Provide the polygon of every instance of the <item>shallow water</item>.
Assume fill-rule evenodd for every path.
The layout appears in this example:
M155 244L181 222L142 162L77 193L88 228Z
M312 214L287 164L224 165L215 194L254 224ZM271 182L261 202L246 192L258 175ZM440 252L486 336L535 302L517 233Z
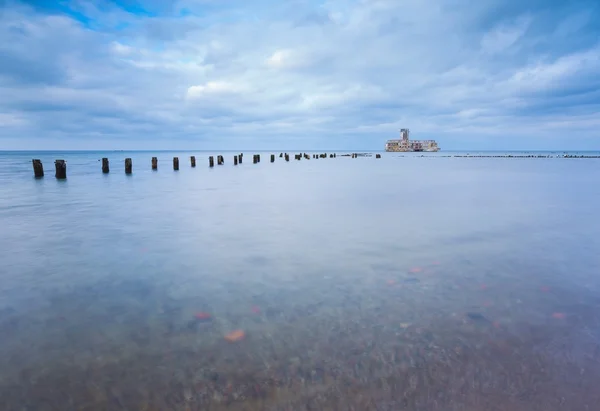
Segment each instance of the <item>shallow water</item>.
M243 165L233 166L233 153L224 153L225 165L208 169L208 153L97 152L45 153L0 153L0 409L15 410L244 410L354 409L359 410L593 410L600 397L595 391L599 370L600 257L600 159L518 159L425 157L384 153L382 160L372 157L324 159L270 163L266 152L258 164L252 164L252 153L245 153ZM67 159L67 181L57 181L53 175L53 159ZM42 158L47 176L34 180L30 158ZM101 174L99 158L110 157L111 174ZM242 330L245 338L231 343L223 337L235 330ZM133 175L123 173L123 158L133 157ZM159 171L150 170L151 156L159 156ZM172 156L180 157L180 172L172 171ZM196 155L198 167L190 168L188 155Z

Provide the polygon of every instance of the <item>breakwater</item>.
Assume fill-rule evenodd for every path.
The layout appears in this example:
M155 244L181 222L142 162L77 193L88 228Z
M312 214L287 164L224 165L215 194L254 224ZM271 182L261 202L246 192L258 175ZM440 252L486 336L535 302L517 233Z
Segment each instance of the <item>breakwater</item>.
M393 157L426 158L493 158L518 159L599 159L600 155L572 154L468 154L426 155L428 154L414 155L393 155ZM294 154L294 160L326 159L329 158L346 157L355 158L364 157L368 158L373 157L377 159L382 158L382 154L365 152L359 153L346 153L342 154L332 153L314 153L310 154L302 152ZM57 159L55 162L55 177L58 179L66 179L67 175L67 162L63 159ZM41 178L45 176L41 159L32 159L34 177ZM98 160L101 164L101 172L106 174L110 172L110 159L105 157ZM124 158L124 170L126 174L133 174L133 160L130 158ZM270 154L270 163L274 163L277 157L281 158L286 162L290 162L290 154L281 152L278 157L276 154ZM232 165L237 166L243 164L243 152L233 156ZM226 164L225 159L223 155L216 155L216 165L221 166ZM150 165L152 170L158 171L158 161L157 157L152 157ZM173 171L179 171L179 157L173 157ZM213 168L215 165L215 156L208 156L208 167ZM189 156L190 167L196 168L196 156ZM253 154L253 164L260 164L260 154Z

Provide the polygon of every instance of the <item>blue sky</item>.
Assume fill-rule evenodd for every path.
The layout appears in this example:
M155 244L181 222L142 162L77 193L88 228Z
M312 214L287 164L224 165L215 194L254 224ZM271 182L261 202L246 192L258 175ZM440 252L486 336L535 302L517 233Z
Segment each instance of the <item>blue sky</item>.
M0 149L381 149L386 139L396 137L400 128L410 127L412 138L437 139L443 149L600 149L600 1L512 0L292 0L288 2L260 0L114 0L82 1L0 0Z

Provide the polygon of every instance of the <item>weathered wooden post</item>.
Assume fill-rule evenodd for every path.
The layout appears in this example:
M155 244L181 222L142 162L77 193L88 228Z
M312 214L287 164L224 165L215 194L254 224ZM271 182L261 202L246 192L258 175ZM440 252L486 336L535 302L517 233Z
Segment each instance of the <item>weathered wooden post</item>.
M152 170L157 170L157 157L152 157Z
M260 158L260 154L257 154L257 159L260 164L261 159Z
M209 167L214 167L214 158L213 156L209 156Z
M55 160L55 177L58 179L66 179L66 164L65 160Z
M107 158L102 158L102 173L109 173L109 159Z
M234 156L234 165L237 166L238 164L238 156Z
M238 156L238 163L241 164L242 164L243 156L241 152Z
M381 158L381 154L376 154L376 159L380 159Z
M253 156L253 164L256 164L258 162L257 157L257 156L255 153Z
M191 156L190 159L192 169L193 168L197 167L196 166L196 160L195 156Z
M275 155L273 154L271 154L271 162L272 164L275 160Z
M332 154L330 154L329 158L334 158L334 155Z
M217 158L217 164L220 165L224 165L224 159L222 155L218 155Z
M337 155L336 154L335 152L333 155L333 156L335 159Z
M125 173L127 174L131 174L132 172L132 159L130 158L126 158L125 161Z
M280 153L279 158L282 158L283 157L283 153Z
M179 169L179 161L178 157L174 157L173 160L173 169L176 171L180 170Z
M34 176L37 178L40 178L44 176L43 166L41 160L39 159L32 159L33 168L34 172Z

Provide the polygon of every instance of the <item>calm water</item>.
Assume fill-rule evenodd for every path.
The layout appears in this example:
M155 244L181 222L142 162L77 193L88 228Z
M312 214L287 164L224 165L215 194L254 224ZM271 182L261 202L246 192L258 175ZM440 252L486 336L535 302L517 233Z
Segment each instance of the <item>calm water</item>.
M600 371L600 159L514 159L417 157L383 154L383 159L346 157L270 163L266 152L255 166L248 151L241 166L233 167L233 153L225 153L225 165L208 169L208 153L131 152L43 153L0 153L0 410L319 410L594 410L600 398L596 389ZM67 181L55 180L53 159L67 159ZM47 176L34 180L30 159L42 158ZM133 175L123 174L123 158L133 157ZM111 173L103 176L99 158L110 157ZM172 156L180 156L180 172L172 171ZM151 156L159 157L159 171L150 171ZM198 167L189 168L189 155L196 155Z

